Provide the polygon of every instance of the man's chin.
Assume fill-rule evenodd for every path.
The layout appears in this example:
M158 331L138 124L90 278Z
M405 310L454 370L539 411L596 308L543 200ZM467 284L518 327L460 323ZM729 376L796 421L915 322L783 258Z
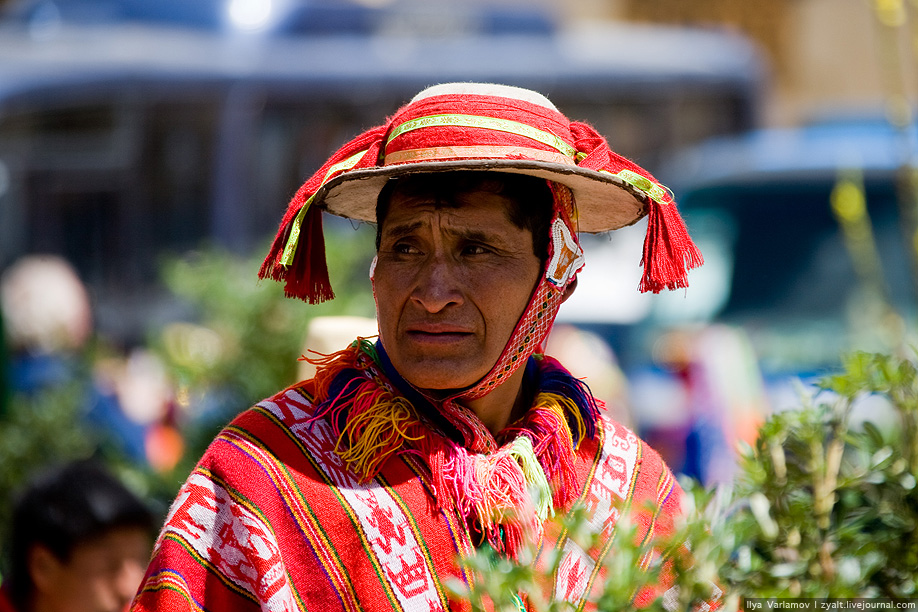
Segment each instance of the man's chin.
M406 374L400 371L403 377L416 388L422 391L428 396L435 399L441 399L455 395L473 386L483 378L484 374L479 375L475 374L464 376L456 376L456 369L450 369L441 373L422 368L420 372Z

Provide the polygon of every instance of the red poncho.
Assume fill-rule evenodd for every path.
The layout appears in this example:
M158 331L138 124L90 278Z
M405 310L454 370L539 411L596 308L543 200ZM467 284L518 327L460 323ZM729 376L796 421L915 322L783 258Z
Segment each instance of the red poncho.
M457 557L470 555L483 537L461 504L438 501L436 479L429 466L440 465L417 448L431 445L406 442L403 450L388 455L367 480L341 455L342 406L337 406L333 417L315 418L317 385L312 381L283 391L240 415L215 439L178 494L156 544L149 569L133 606L133 611L210 610L341 610L370 612L388 610L470 610L469 603L454 600L444 585L451 580L474 580L457 566ZM567 482L574 485L562 505L554 498L556 514L579 502L589 508L591 527L610 537L619 514L614 502L627 501L637 508L650 501L658 512L638 514L639 537L670 532L680 507L681 490L660 457L629 430L597 413L590 437L579 440L571 458ZM558 546L565 554L551 589L554 598L577 602L602 585L601 560L608 549L585 551L568 539L557 540L556 529L540 533L542 551ZM438 437L429 421L420 418L412 427L430 427L431 439ZM660 593L639 593L639 604Z

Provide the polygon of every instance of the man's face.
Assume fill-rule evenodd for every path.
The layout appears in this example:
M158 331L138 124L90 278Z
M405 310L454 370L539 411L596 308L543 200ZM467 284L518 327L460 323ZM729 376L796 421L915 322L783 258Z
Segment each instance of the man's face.
M34 575L37 568L33 567L33 582L44 609L62 612L121 612L129 604L142 580L150 554L150 538L145 529L131 527L115 528L96 539L75 545L67 562L59 561L48 552L41 562L40 575Z
M533 293L541 274L541 262L533 251L532 232L514 225L508 214L510 200L498 194L482 191L475 191L455 196L456 207L436 206L431 197L394 194L380 231L380 245L374 277L380 334L393 365L406 380L421 389L446 390L468 387L484 377L497 361Z

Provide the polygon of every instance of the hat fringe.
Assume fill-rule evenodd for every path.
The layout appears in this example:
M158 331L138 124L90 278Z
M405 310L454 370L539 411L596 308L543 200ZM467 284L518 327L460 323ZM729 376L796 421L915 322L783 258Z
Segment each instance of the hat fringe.
M640 291L658 293L664 289L686 288L688 284L687 274L689 270L704 264L700 251L691 239L670 192L645 170L610 149L605 139L589 125L581 122L571 122L571 130L578 152L578 166L612 174L643 193L648 203L648 228L645 236L642 261L643 272L639 287Z
M382 125L361 134L343 146L314 174L303 184L291 200L268 254L261 266L258 276L262 279L268 278L285 283L285 294L315 304L334 298L327 267L321 208L311 206L314 195L327 181L347 170L376 166L387 125Z
M662 203L652 199L649 209L648 228L645 236L642 261L644 270L639 286L639 291L659 293L662 289L688 288L687 272L691 269L703 265L703 258L700 251L690 238L686 227L673 202Z
M305 215L300 238L301 245L298 251L302 254L294 258L287 270L284 289L286 297L297 297L309 303L314 304L334 299L335 295L331 286L328 272L321 209L310 206Z

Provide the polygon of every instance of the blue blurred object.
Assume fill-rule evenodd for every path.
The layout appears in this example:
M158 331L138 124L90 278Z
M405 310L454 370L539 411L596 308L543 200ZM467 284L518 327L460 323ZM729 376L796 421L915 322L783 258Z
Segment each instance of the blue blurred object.
M3 12L3 21L32 28L47 27L51 23L93 25L127 23L152 24L218 32L239 29L256 29L270 35L293 36L327 34L370 35L383 29L395 27L456 32L461 31L494 35L508 33L549 34L555 30L555 18L544 6L482 3L463 3L398 1L368 3L344 0L20 0L13 0Z
M168 0L145 1L141 0L20 0L8 3L3 13L4 21L31 27L46 25L52 22L95 25L125 22L141 22L165 24L205 29L220 29L224 2L201 0L190 1Z
M680 153L665 162L659 173L673 190L687 219L703 232L717 223L722 239L730 244L730 292L717 316L719 320L778 330L801 329L821 337L808 346L800 346L801 335L785 347L808 353L808 359L819 364L832 363L851 338L850 331L864 287L831 206L832 193L841 180L851 177L862 186L870 225L884 277L874 280L892 306L907 319L915 313L914 263L905 236L910 234L909 208L903 182L918 152L916 127L897 128L880 116L834 116L796 128L759 130L737 136L714 138Z
M713 138L669 156L661 170L666 176L671 187L685 199L704 189L727 186L748 187L779 183L828 188L834 184L840 170L860 169L868 180L891 181L902 166L913 161L918 141L918 131L914 124L901 128L893 125L881 114L827 112L823 118L810 121L799 127L752 130L743 134Z

